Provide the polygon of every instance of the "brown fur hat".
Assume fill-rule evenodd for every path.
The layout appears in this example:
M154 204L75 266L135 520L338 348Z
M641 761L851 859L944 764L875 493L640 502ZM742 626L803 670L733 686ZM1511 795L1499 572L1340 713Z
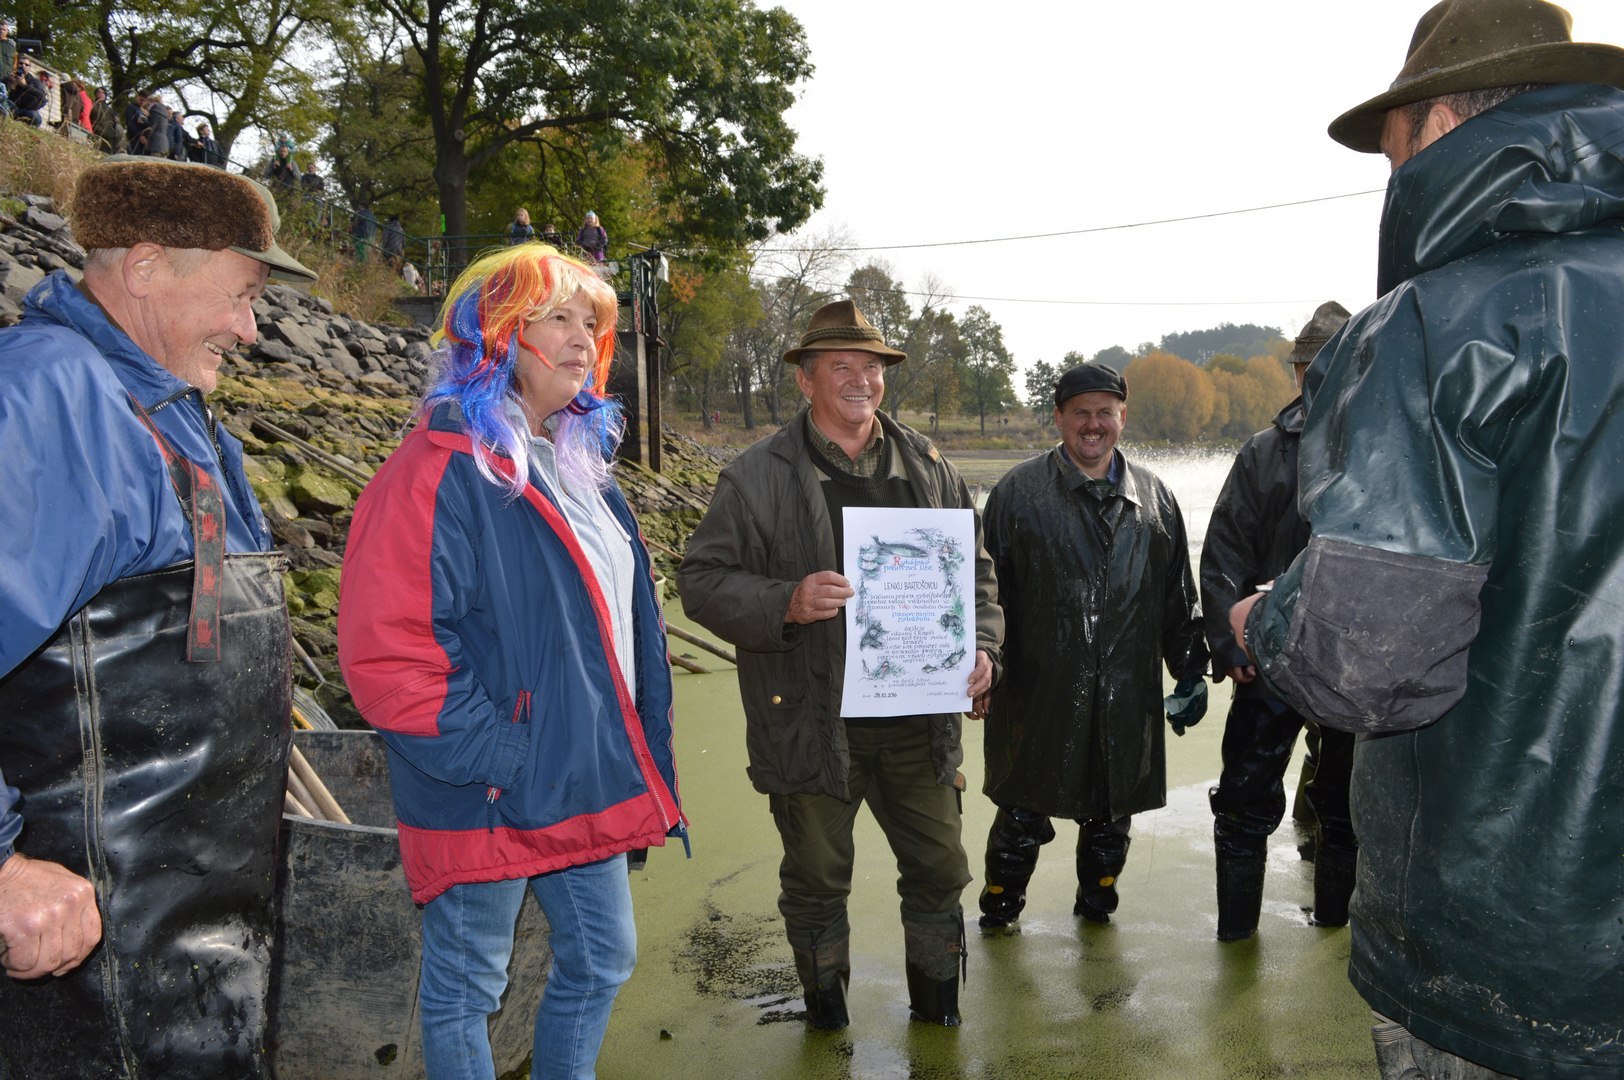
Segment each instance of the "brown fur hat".
M72 227L75 238L85 250L127 248L146 241L175 249L232 250L268 265L275 279L310 282L317 276L282 250L274 240L280 217L270 192L248 178L205 165L117 154L82 172L72 202Z

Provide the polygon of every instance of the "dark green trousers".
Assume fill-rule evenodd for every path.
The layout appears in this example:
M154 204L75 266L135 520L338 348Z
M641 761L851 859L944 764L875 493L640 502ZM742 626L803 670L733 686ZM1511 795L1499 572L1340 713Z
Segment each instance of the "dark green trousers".
M770 795L771 809L784 846L779 904L790 943L803 948L849 935L846 906L851 884L854 855L853 826L861 803L867 802L896 856L903 924L957 923L961 914L960 895L971 879L961 835L961 792L938 783L931 760L926 719L909 717L878 726L848 725L850 802L823 795Z

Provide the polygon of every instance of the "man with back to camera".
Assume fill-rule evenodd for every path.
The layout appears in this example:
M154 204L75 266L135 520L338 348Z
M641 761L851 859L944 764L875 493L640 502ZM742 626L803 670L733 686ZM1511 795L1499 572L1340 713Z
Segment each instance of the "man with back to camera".
M226 353L257 338L253 305L270 277L307 282L316 276L276 246L276 205L259 185L217 169L144 158L110 158L82 173L72 204L73 235L88 251L82 283L58 270L29 292L21 324L0 331L0 455L14 474L0 496L0 716L0 903L6 977L0 981L0 1071L17 1080L39 1077L257 1078L270 1075L264 1047L275 871L289 734L290 638L277 555L243 470L242 445L217 423L204 402Z
M971 877L962 839L962 726L958 715L842 718L846 639L842 608L854 593L843 566L843 507L974 507L968 489L956 470L925 437L880 412L886 366L904 361L849 299L826 305L813 314L799 346L784 354L810 404L776 434L757 441L722 472L710 507L691 539L678 575L685 612L737 647L752 783L768 800L783 843L780 903L812 1027L846 1028L850 955L847 907L854 861L853 826L862 802L868 803L897 857L909 1001L912 1019L947 1026L959 1025L958 988L965 958L961 892ZM990 562L981 543L978 521L975 565L977 654L966 690L978 711L992 682L1004 627Z
M1230 613L1262 675L1287 700L1323 723L1358 732L1352 791L1360 848L1349 975L1379 1016L1374 1036L1383 1077L1616 1077L1624 1073L1620 952L1624 909L1624 506L1617 447L1624 444L1624 48L1572 42L1568 13L1540 0L1446 0L1423 15L1394 86L1333 121L1331 137L1360 152L1384 152L1392 167L1380 232L1377 301L1347 323L1309 370L1301 451L1302 509L1314 532L1307 549L1266 595L1245 598Z
M1258 928L1267 858L1267 842L1284 817L1286 802L1283 780L1299 730L1314 723L1272 694L1234 637L1227 616L1234 603L1286 569L1307 544L1309 530L1297 507L1298 443L1305 415L1300 394L1282 409L1268 428L1252 436L1240 450L1214 507L1202 546L1200 583L1205 625L1216 678L1226 675L1236 684L1222 744L1223 769L1217 786L1208 792L1214 816L1219 941L1238 941L1251 937ZM1348 811L1348 785L1354 738L1350 733L1327 728L1319 731L1317 766L1305 789L1315 817L1314 924L1337 928L1347 923L1357 849ZM1333 300L1320 305L1294 342L1290 359L1299 390L1310 361L1350 316L1343 306Z
M1054 839L1053 816L1078 821L1076 915L1103 924L1118 907L1117 881L1126 863L1132 814L1166 804L1164 713L1177 734L1199 721L1206 708L1205 670L1208 658L1182 514L1170 489L1148 469L1128 461L1116 447L1127 415L1128 382L1105 363L1085 363L1063 373L1055 384L1055 422L1062 441L1049 453L1015 466L993 487L985 510L985 530L1006 617L1005 676L993 692L985 726L985 793L999 807L987 841L980 925L989 931L1010 925L1021 914L1041 846ZM1178 681L1174 696L1163 700L1163 663Z

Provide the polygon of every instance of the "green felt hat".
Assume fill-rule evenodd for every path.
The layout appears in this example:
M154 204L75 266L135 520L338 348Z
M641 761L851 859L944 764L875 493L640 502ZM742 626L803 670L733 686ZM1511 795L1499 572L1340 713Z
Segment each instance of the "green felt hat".
M1495 87L1534 84L1596 83L1624 88L1624 49L1610 45L1572 42L1570 15L1565 9L1543 0L1442 0L1422 16L1414 32L1404 66L1389 89L1337 117L1328 127L1332 139L1359 152L1378 153L1386 113L1393 108L1449 94Z

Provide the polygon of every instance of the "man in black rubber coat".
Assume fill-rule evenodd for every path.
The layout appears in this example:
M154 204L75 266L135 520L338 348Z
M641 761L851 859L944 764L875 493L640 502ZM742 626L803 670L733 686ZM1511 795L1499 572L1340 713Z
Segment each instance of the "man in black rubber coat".
M1011 469L991 491L983 519L987 546L993 559L1006 620L1005 675L993 692L985 725L985 792L999 807L989 835L980 905L984 930L1008 925L1021 913L1040 847L1054 838L1053 816L1078 821L1076 915L1103 923L1118 906L1116 881L1126 862L1131 814L1161 807L1166 802L1163 666L1179 681L1168 718L1179 735L1205 712L1207 652L1183 517L1170 489L1148 469L1128 461L1116 447L1127 413L1128 383L1112 367L1090 362L1064 372L1055 385L1055 419L1062 441L1050 452Z
M1307 544L1309 531L1297 508L1298 443L1305 415L1300 395L1282 409L1268 428L1252 436L1239 452L1213 510L1202 548L1200 583L1206 630L1217 679L1227 675L1236 685L1225 727L1220 781L1209 793L1214 818L1219 940L1234 941L1250 937L1258 927L1269 837L1281 823L1287 802L1282 780L1299 732L1309 721L1271 692L1232 635L1227 614L1234 603L1286 569ZM1325 927L1346 925L1357 847L1348 812L1348 779L1352 764L1353 735L1333 729L1319 731L1318 765L1306 791L1316 816L1314 900L1314 922ZM1348 319L1348 310L1333 301L1321 305L1296 339L1290 358L1298 386L1315 354Z

